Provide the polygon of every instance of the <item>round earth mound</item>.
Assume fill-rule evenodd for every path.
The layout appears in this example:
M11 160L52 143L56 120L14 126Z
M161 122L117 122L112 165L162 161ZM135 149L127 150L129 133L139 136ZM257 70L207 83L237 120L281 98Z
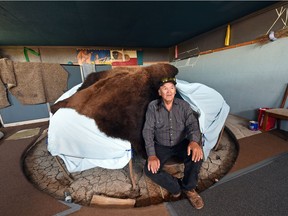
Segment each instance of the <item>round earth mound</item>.
M128 163L123 169L110 170L98 167L84 171L70 174L73 179L69 180L66 175L62 167L66 167L61 159L57 161L55 157L51 156L47 149L46 139L42 139L27 151L24 158L24 172L29 181L42 191L49 194L57 199L61 200L65 199L64 192L70 192L73 202L81 205L90 206L93 195L99 195L106 197L125 199L135 199L135 207L140 207L157 204L164 202L171 201L169 193L164 189L154 183L143 174L143 167L146 161L136 156L132 159L133 167L133 175L137 186L133 189L131 182ZM232 139L230 135L224 130L218 149L211 151L207 159L203 163L199 175L199 180L197 190L200 192L208 188L221 179L233 166L238 154L236 141ZM183 171L183 164L168 164L165 169L172 174L181 178Z

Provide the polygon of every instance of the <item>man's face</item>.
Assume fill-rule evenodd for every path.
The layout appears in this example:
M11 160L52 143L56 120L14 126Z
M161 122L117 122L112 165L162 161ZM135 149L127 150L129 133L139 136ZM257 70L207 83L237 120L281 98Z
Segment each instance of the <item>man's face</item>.
M176 88L174 84L170 82L168 82L164 84L159 88L158 92L161 97L162 97L165 102L169 102L173 101L174 98L176 93Z

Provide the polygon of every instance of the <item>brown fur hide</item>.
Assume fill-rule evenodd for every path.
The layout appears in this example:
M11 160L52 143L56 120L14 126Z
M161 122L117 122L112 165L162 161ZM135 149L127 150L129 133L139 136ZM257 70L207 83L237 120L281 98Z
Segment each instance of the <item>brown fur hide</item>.
M142 130L145 119L145 115L148 103L153 100L158 98L158 88L160 80L165 77L175 77L178 72L177 68L169 64L164 64L160 63L145 67L118 67L111 70L101 72L97 72L89 74L85 81L75 94L70 97L51 106L51 112L55 113L58 109L63 107L75 109L78 113L94 119L99 129L108 136L122 139L130 141L134 150L139 154L145 157L146 153L142 136Z

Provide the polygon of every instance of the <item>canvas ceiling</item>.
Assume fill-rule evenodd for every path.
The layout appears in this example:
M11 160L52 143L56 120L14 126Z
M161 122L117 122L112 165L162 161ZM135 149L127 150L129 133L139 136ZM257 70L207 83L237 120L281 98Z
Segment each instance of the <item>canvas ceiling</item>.
M158 1L154 2L134 1L127 1L123 2L117 1L89 1L85 2L75 1L25 1L17 2L13 1L5 2L1 1L0 4L0 46L11 46L107 46L122 47L165 48L173 46L193 37L227 24L240 18L260 10L276 3L276 1L175 1Z

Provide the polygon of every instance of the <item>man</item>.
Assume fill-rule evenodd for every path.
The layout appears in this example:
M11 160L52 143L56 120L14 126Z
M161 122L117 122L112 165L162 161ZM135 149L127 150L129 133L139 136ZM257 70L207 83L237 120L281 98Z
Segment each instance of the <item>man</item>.
M160 98L149 103L146 115L146 119L143 130L143 135L148 159L144 169L145 174L156 183L170 192L174 198L180 197L182 191L184 192L193 206L197 209L203 208L204 204L203 200L195 190L198 180L198 175L203 159L203 154L201 140L201 133L199 127L198 121L194 115L190 106L186 101L176 98L175 99L176 91L176 78L165 78L160 81L160 86L158 91ZM162 170L164 163L173 156L176 156L184 162L184 175L183 179L178 179L166 172Z

